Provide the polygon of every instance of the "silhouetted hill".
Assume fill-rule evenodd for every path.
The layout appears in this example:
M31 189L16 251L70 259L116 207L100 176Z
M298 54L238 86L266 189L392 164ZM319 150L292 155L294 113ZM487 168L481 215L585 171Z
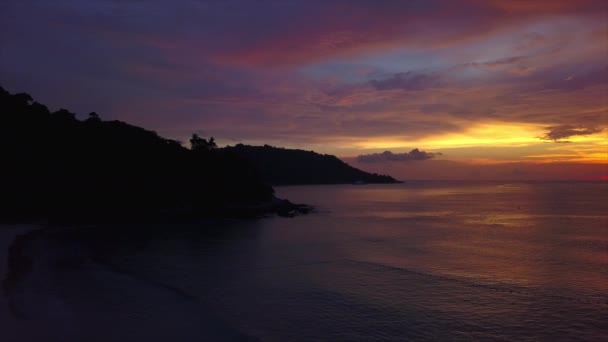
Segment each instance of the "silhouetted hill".
M333 155L321 154L310 151L280 148L269 146L253 146L238 144L239 145L226 147L222 149L236 154L250 161L264 180L273 185L304 184L339 184L360 182L373 183L399 183L390 176L368 173L350 166Z
M265 184L251 165L230 150L217 149L212 138L208 141L195 135L191 141L193 149L184 148L177 141L160 137L154 132L119 121L103 121L93 112L87 120L78 120L74 114L64 109L52 112L25 93L11 95L0 87L0 219L13 218L47 218L64 220L125 218L142 218L164 212L187 214L214 214L232 208L250 208L252 212L258 210L274 210L272 206L288 204L274 199L272 187Z

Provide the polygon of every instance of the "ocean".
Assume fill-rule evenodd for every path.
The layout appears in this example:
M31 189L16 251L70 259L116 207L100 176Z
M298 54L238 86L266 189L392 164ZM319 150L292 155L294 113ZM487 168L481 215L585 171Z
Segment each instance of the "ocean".
M335 185L276 187L278 197L316 206L316 213L290 218L273 217L254 220L211 220L197 225L130 225L107 227L83 227L39 234L25 242L21 254L33 262L26 272L12 275L7 295L12 319L0 331L3 341L27 341L36 334L43 334L48 341L226 341L235 340L268 341L608 341L608 182L410 182L391 185Z

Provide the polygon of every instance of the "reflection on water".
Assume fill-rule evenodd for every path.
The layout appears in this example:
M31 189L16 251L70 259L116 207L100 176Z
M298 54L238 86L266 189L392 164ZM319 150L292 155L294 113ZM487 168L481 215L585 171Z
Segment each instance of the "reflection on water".
M252 336L264 341L354 340L504 340L577 340L598 341L608 337L608 193L607 183L474 183L438 182L395 185L279 187L278 196L318 206L319 213L290 219L271 218L254 221L207 222L203 227L183 226L163 227L115 227L115 231L88 232L77 237L44 239L48 250L56 243L77 245L91 262L83 267L54 269L52 294L62 299L71 310L82 310L74 324L93 328L100 315L85 311L89 308L126 319L121 329L107 334L135 336L142 320L129 314L138 311L149 331L154 331L157 318L167 324L193 315L239 332L226 339ZM82 295L82 287L121 302L112 307ZM204 332L183 328L181 340L199 340ZM105 272L128 275L129 281L98 272L102 266ZM181 298L159 294L173 291ZM161 316L154 310L176 312ZM144 230L149 239L140 239Z

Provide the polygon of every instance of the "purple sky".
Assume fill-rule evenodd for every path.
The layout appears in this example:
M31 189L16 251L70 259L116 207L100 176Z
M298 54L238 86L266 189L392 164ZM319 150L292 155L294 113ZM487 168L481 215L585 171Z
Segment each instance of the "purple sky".
M319 0L295 1L284 0L214 1L191 0L6 0L0 3L0 85L12 92L25 91L53 109L64 107L83 115L94 110L106 119L119 119L154 130L163 136L185 140L194 132L214 136L222 144L271 144L337 154L363 168L398 171L398 176L413 177L409 170L438 167L435 158L454 163L499 168L506 174L516 166L547 170L547 178L581 178L605 172L608 159L608 2L592 0L419 0L405 1L347 0L341 1ZM420 160L405 158L361 163L352 157L389 151L398 156L417 148L434 157ZM579 174L564 173L560 163L593 164ZM525 178L525 172L513 173Z

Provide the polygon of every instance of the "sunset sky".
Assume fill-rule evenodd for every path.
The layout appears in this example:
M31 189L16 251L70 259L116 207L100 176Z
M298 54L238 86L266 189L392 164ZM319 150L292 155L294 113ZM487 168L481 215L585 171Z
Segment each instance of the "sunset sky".
M105 119L118 119L157 131L162 136L187 141L192 132L215 137L220 144L269 144L334 154L364 170L388 173L400 179L608 179L608 2L604 0L340 0L250 0L246 1L160 0L9 0L0 2L0 84L10 92L27 92L52 109L64 107L83 115L94 110Z

